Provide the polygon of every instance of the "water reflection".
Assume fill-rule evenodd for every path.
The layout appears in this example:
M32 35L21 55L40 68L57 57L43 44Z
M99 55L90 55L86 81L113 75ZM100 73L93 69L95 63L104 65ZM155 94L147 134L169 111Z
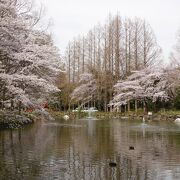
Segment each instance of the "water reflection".
M172 123L158 122L147 122L145 125L138 121L117 120L103 120L83 119L85 120L67 121L58 121L44 124L39 122L32 126L21 130L9 131L0 131L0 179L62 179L64 180L83 179L87 180L98 179L106 180L113 179L180 179L180 127ZM117 167L109 167L109 161L113 161L117 163ZM130 145L134 147L134 150L129 150Z

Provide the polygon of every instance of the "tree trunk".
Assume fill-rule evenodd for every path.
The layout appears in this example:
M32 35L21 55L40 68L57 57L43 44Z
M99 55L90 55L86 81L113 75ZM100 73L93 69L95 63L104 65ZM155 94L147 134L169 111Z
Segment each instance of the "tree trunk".
M11 111L15 110L14 109L14 102L12 98L11 100Z
M20 100L18 106L18 111L19 115L21 115L22 103Z
M137 114L138 105L137 104L137 100L135 100L135 111Z
M130 112L130 101L128 101L128 112Z
M148 109L147 108L147 104L145 100L143 101L144 113L147 113Z

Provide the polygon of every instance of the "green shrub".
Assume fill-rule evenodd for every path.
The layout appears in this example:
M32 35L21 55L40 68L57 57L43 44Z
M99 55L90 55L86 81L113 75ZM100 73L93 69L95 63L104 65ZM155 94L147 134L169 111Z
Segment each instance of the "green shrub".
M174 102L174 107L178 110L180 110L180 88L178 88L176 92L176 96Z

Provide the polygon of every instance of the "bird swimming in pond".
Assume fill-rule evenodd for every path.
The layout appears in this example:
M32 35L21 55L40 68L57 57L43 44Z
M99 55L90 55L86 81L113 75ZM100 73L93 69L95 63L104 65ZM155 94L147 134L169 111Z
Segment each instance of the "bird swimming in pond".
M134 146L130 146L129 149L130 150L134 150Z
M63 119L64 118L66 120L70 119L69 118L69 116L68 115L64 115Z
M116 167L117 165L118 164L114 162L110 162L109 165L111 167Z
M177 118L175 121L175 122L179 122L180 124L180 118Z

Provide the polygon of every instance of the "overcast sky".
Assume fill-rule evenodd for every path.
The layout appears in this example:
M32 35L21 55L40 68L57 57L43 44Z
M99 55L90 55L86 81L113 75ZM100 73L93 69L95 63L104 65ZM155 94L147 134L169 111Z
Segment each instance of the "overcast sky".
M103 24L108 16L109 12L113 15L119 12L122 17L126 16L131 17L135 16L146 19L152 27L156 35L158 43L162 47L166 60L168 57L169 53L176 41L175 40L178 28L180 27L180 0L37 0L39 3L40 1L45 5L46 11L46 15L53 19L52 33L53 33L56 44L60 49L62 53L70 39L71 40L76 36L80 34L85 34L95 25L99 23Z

